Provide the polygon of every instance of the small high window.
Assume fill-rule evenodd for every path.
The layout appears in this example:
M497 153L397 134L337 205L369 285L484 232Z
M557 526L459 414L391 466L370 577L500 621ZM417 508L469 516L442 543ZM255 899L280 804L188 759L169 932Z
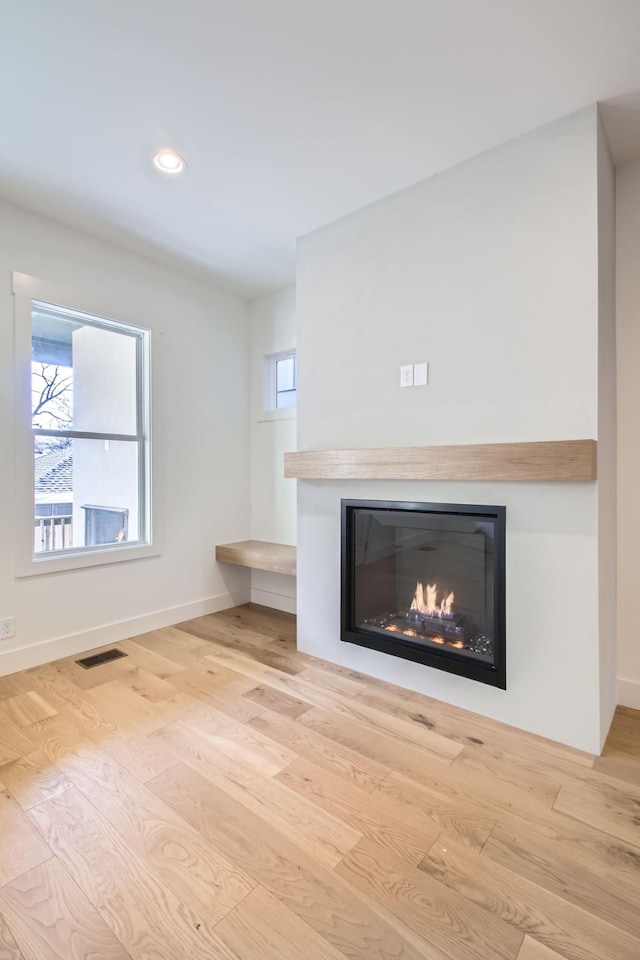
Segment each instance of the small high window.
M265 356L264 397L264 408L268 411L272 411L296 407L297 401L297 363L295 351L290 350L271 354Z

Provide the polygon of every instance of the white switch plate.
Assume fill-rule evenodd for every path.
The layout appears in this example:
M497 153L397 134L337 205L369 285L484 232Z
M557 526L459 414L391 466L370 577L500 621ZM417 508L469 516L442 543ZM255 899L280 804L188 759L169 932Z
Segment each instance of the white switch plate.
M424 362L414 364L414 376L413 380L414 386L424 386L428 384L428 363Z
M13 638L15 635L15 617L11 617L0 620L0 641L3 640Z
M400 387L409 387L413 386L414 369L412 364L400 366Z

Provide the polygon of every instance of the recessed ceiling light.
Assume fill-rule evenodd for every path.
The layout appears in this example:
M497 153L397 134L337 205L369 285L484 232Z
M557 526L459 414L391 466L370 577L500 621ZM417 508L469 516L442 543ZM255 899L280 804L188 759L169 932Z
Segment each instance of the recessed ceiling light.
M174 151L169 149L162 149L153 156L153 163L156 168L162 172L174 174L182 172L186 166L185 160Z

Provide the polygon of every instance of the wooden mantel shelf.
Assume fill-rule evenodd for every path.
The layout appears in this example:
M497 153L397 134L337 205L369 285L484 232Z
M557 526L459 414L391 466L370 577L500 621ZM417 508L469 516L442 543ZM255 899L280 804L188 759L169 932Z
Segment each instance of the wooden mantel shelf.
M296 572L296 546L255 540L248 540L239 542L216 545L216 560L237 565L295 576Z
M370 449L329 450L285 453L285 477L303 479L467 480L512 481L592 481L596 479L596 440L566 440L534 442Z

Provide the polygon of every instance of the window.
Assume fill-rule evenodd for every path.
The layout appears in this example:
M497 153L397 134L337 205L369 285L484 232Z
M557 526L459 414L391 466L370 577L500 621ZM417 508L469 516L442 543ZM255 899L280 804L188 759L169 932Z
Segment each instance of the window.
M101 547L115 549L128 542L140 542L145 537L145 410L143 384L144 355L147 332L36 300L32 302L31 341L32 353L31 368L32 424L34 447L34 515L37 519L34 553ZM61 496L72 505L63 520L42 521L43 506L55 506Z
M150 451L149 330L31 297L19 304L16 297L16 341L21 367L29 349L29 387L18 412L21 437L27 417L30 421L30 487L28 508L32 533L29 539L31 573L131 558L151 545L150 474Z
M273 411L294 408L297 402L297 363L295 351L290 350L267 355L265 359L264 396L264 410Z
M278 359L275 364L276 372L275 409L280 409L294 407L296 406L297 382L296 378L297 372L296 357L294 356Z

